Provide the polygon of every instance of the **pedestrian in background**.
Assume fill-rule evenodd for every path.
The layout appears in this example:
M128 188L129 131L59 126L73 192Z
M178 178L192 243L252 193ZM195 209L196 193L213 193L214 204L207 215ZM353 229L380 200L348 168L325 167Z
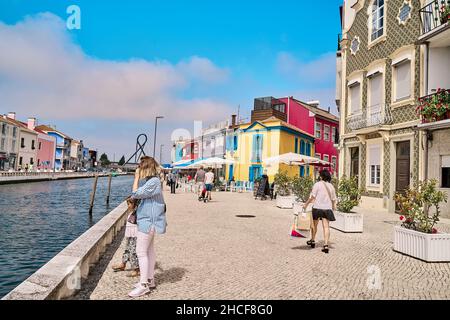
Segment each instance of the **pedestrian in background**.
M198 189L198 194L199 198L201 197L203 190L205 187L205 177L206 173L203 166L200 166L200 167L197 171L194 177L194 180L197 185Z
M330 232L329 221L336 221L333 210L335 210L337 198L334 186L331 183L331 173L325 169L320 172L320 180L314 184L310 197L307 202L303 205L303 209L306 210L309 204L313 202L313 207L312 211L313 221L311 239L306 243L313 248L315 247L315 239L319 220L322 220L323 231L324 235L324 244L322 252L329 253L329 244Z
M205 181L206 193L206 198L210 201L212 200L211 193L211 192L213 188L215 176L214 175L212 168L209 168L207 173L205 175Z
M141 159L138 170L136 171L131 198L141 200L136 212L137 216L137 239L136 250L138 258L140 271L140 281L129 294L130 297L139 297L148 293L156 287L154 276L154 272L156 260L154 245L154 239L155 233L163 235L166 231L166 207L161 188L159 177L159 166L155 159L151 157L146 156ZM139 188L139 181L144 179L146 181L144 185Z

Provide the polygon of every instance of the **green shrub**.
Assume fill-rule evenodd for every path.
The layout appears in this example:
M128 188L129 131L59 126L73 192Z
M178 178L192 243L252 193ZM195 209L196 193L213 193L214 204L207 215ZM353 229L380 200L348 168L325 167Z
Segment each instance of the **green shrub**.
M358 185L358 181L357 177L348 178L344 176L338 181L337 196L338 199L337 210L346 213L350 213L353 208L359 204L361 197L362 190L359 189Z
M437 190L437 179L433 179L423 182L419 182L418 188L409 187L404 194L398 193L395 194L394 198L401 212L402 227L425 233L431 233L435 232L434 226L439 220L441 202L447 202L447 195L443 192ZM432 207L435 209L433 215L429 214Z
M307 176L302 177L300 176L296 176L292 181L292 190L293 192L296 197L296 201L300 201L305 203L309 199L314 183L314 182L311 177Z
M286 171L281 171L275 175L274 181L276 186L277 186L277 192L279 196L287 196L291 195L292 191L292 180L289 176Z

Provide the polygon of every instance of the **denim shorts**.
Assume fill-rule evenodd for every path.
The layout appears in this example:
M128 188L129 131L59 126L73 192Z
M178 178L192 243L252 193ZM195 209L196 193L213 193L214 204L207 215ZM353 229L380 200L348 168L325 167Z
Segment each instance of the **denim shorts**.
M206 191L212 191L213 187L213 185L211 184L206 184Z

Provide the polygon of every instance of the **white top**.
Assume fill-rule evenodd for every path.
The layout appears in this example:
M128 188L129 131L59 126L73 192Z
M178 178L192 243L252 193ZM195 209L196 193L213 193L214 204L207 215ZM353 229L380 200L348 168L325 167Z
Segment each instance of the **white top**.
M205 184L213 184L214 180L214 173L212 172L207 172L205 175Z
M336 193L334 187L331 183L320 181L316 183L315 183L312 190L311 195L312 196L314 196L315 200L313 206L313 208L325 210L332 210L332 201L330 200L336 201L337 200ZM330 198L326 189L327 186L331 196L331 200Z

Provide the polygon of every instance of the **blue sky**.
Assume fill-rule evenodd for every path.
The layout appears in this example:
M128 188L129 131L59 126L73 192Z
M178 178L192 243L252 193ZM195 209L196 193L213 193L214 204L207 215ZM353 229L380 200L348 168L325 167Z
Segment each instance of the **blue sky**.
M170 132L176 128L183 127L192 130L192 120L204 120L205 124L226 119L241 106L241 115L248 116L255 97L292 95L303 100L319 99L324 108L330 106L334 111L335 52L340 25L338 8L342 0L328 0L319 7L315 1L234 1L179 0L165 1L128 1L2 0L0 4L0 36L11 39L2 60L13 60L0 65L0 94L6 94L5 105L0 104L1 113L17 111L19 119L35 115L41 123L56 124L59 129L110 155L129 154L134 147L134 136L143 131L152 136L154 115L164 112L158 144L165 144L164 163L169 159ZM66 8L74 3L81 8L81 30L69 30L64 26L67 18ZM123 82L101 81L119 76ZM72 78L63 83L57 79L72 74ZM136 89L136 84L142 83L149 86ZM29 65L26 71L22 70L25 61ZM49 73L44 72L44 68L55 68ZM27 51L28 55L13 51ZM98 89L88 90L97 85Z

